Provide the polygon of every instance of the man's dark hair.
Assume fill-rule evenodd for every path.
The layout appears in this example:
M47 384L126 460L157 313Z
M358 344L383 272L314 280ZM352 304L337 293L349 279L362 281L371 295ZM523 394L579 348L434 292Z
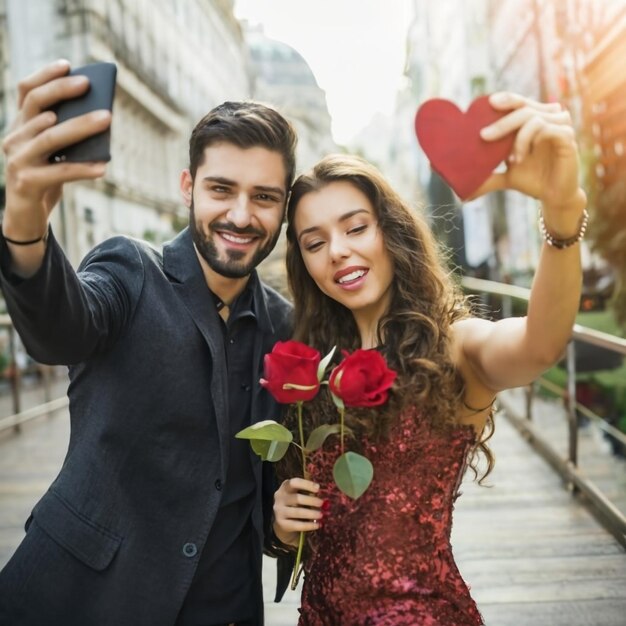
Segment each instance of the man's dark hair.
M286 189L290 189L295 173L295 152L297 137L292 125L276 110L256 102L225 102L213 109L200 120L192 132L189 145L189 167L192 178L195 178L196 171L203 162L205 147L221 142L228 142L241 148L262 147L282 154L286 172Z

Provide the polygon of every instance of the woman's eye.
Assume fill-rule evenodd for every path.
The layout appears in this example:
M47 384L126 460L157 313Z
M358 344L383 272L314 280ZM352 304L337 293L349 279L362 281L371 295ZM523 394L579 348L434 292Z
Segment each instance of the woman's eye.
M323 241L317 241L306 245L305 248L307 251L312 252L318 249L323 245Z
M349 234L353 234L358 233L364 231L367 227L367 225L360 225L349 230L348 232Z

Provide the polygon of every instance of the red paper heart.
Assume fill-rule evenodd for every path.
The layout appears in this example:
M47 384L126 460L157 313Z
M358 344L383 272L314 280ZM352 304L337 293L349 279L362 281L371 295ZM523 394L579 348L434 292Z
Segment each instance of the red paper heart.
M478 132L507 113L494 110L488 100L489 96L481 96L472 103L465 114L453 103L444 99L432 99L425 102L418 109L415 120L415 129L418 140L432 167L448 184L461 199L467 198L485 182L499 164L510 154L516 134L510 134L496 141L484 141Z

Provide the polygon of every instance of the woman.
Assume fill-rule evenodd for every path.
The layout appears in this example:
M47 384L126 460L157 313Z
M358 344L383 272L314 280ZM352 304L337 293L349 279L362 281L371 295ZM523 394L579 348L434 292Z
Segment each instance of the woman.
M570 335L579 303L581 279L579 244L586 225L586 197L578 183L578 156L570 116L557 104L541 104L513 94L502 93L491 96L493 108L509 112L481 133L487 142L517 133L506 172L493 174L475 195L499 189L515 189L540 200L543 245L526 317L491 322L471 316L438 259L430 230L412 214L375 169L357 157L329 156L294 184L288 210L288 273L295 301L296 338L326 353L331 347L379 349L399 375L389 401L383 408L348 410L347 423L354 435L348 446L365 454L374 463L374 481L358 500L349 500L332 485L332 464L339 451L330 441L310 459L310 481L295 477L284 481L275 496L275 534L284 545L296 546L299 531L311 531L302 600L300 625L482 625L481 617L454 563L449 542L452 508L462 476L478 449L487 454L489 472L493 460L485 443L490 433L492 405L498 390L527 384L559 359ZM322 398L310 404L307 424L327 423L333 405ZM298 460L286 458L279 470L285 477L298 475Z

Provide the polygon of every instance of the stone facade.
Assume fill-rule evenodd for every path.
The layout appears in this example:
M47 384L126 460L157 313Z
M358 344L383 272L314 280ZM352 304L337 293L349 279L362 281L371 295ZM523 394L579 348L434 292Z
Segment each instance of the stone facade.
M97 61L112 61L118 65L118 78L112 128L112 159L104 180L67 184L61 205L54 211L53 224L73 262L77 262L92 245L112 235L123 233L160 243L171 237L186 219L186 211L178 198L178 172L187 165L187 141L194 124L212 107L227 99L236 100L249 98L251 82L242 31L233 14L233 0L60 0L4 0L1 10L1 53L3 64L3 131L15 108L16 81L56 58L67 58L74 67Z

